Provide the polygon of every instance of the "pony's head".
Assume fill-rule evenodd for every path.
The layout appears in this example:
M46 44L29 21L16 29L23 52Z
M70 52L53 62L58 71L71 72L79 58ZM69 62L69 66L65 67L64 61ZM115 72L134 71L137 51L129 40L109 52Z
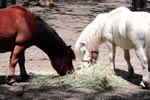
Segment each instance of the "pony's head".
M76 55L77 55L79 59L81 59L82 62L84 67L87 67L91 65L91 64L95 64L98 56L98 51L94 50L92 50L88 49L88 48L84 42L79 42L81 43L76 43L75 47Z
M62 55L58 57L53 57L51 58L51 62L54 68L60 76L62 76L68 74L72 74L74 71L74 69L72 61L73 60L75 59L75 55L74 52L71 48L71 46L66 46L66 47Z
M93 50L89 50L86 46L87 45L81 44L83 45L80 49L83 55L82 62L87 62L96 63L96 62L98 55L98 51Z

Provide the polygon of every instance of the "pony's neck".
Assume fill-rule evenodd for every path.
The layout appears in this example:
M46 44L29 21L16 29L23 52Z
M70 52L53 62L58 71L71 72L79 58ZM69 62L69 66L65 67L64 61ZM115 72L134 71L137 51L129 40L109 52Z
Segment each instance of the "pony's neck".
M50 58L55 57L57 57L63 55L64 51L64 49L66 46L66 44L64 42L55 31L56 30L52 29L48 24L46 24L39 16L36 21L37 27L37 38L36 45L46 53Z

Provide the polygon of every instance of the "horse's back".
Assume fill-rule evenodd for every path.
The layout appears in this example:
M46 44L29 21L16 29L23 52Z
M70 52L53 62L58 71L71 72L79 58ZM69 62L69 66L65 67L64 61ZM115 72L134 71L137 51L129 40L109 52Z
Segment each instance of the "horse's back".
M141 28L144 28L144 29L149 27L146 27L146 26L149 26L150 25L150 14L146 12L133 12L128 16L127 23L132 24L132 27L139 27L140 28L141 27ZM143 24L145 27L143 27ZM145 26L145 25L147 25Z
M10 48L14 48L12 47L16 44L23 44L27 41L29 41L29 38L30 40L35 30L35 19L33 14L27 10L23 8L18 6L16 6L12 7L3 9L0 9L0 43L1 47L0 48L0 52L5 51L9 51Z
M29 25L29 26L33 24L34 16L32 13L25 9L19 6L13 6L13 7L2 9L0 9L0 23L1 21L0 26L0 33L4 34L5 33L12 33L16 32L17 29L22 26L23 27L25 27L25 24ZM4 32L6 31L10 31L8 32Z
M139 43L141 43L140 40L145 41L146 35L147 34L149 34L150 28L150 14L146 12L133 12L125 10L117 10L117 9L113 11L113 13L111 12L106 23L104 31L105 34L104 35L107 39L108 40L114 42L114 43L122 48L126 49L130 49L138 45L137 44L138 42L140 46L141 45L144 45Z
M150 37L148 36L150 33L150 14L146 12L132 12L132 14L130 14L127 20L127 24L126 24L128 32L128 34L132 34L129 36L135 40L132 41L136 43L135 44L137 43L135 42L142 41L140 40L145 41L147 37L147 36ZM136 39L136 40L134 39L135 37Z

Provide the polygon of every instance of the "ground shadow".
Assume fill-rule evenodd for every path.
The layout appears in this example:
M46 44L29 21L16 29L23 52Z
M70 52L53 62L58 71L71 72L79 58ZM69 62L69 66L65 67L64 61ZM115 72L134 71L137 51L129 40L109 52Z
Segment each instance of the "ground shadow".
M83 100L149 100L150 98L150 93L147 89L147 91L142 91L142 90L138 92L131 94L127 93L115 93L116 90L118 90L118 88L114 88L110 90L92 89L86 89L82 88L70 89L62 88L48 87L42 88L44 87L38 87L34 86L27 84L29 85L25 84L27 85L13 86L11 87L0 85L0 98L3 100L37 100L45 100L49 99L54 100L64 100L68 99ZM104 94L107 93L107 95Z
M0 85L5 84L7 84L6 76L5 75L1 75L0 78ZM25 81L21 80L21 77L18 75L15 75L15 78L18 83L23 82Z
M0 84L6 84L6 76L0 76Z
M136 73L131 77L129 77L129 73L127 71L119 70L121 69L116 69L116 75L119 76L133 84L138 85L139 85L142 80L142 75Z

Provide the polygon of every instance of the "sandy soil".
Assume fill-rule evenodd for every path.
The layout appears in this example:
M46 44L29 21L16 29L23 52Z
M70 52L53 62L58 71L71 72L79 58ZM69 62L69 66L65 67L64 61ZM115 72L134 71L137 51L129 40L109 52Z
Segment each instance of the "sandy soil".
M132 100L150 100L150 91L145 89L140 89L139 84L141 80L142 69L140 65L139 61L135 55L134 49L130 51L131 56L131 62L134 67L136 73L132 79L127 78L128 73L127 70L127 65L123 57L123 52L121 48L117 48L116 64L118 75L122 77L127 81L120 86L107 90L92 89L84 88L68 89L48 87L46 89L42 89L36 86L33 86L27 82L25 83L20 83L16 86L10 86L6 85L4 81L7 71L9 63L9 59L10 53L6 53L0 54L0 64L1 62L0 69L0 100L27 100L25 99L32 100ZM94 19L96 15L100 13L109 11L117 7L123 6L130 7L131 1L129 0L98 0L102 2L90 2L90 0L87 2L56 2L59 6L52 8L44 8L37 6L30 6L26 8L33 12L40 16L50 25L54 28L67 44L74 46L75 42L83 29L88 24ZM26 68L28 73L34 73L42 71L43 72L48 72L53 70L51 66L48 58L46 54L45 54L38 48L34 46L26 50ZM98 62L104 66L109 66L108 54L108 50L105 44L102 44L99 49L100 51L99 60ZM80 65L80 61L74 61L74 66L76 67ZM16 70L16 75L20 74L19 73L18 64ZM22 2L18 2L18 4L22 4Z

